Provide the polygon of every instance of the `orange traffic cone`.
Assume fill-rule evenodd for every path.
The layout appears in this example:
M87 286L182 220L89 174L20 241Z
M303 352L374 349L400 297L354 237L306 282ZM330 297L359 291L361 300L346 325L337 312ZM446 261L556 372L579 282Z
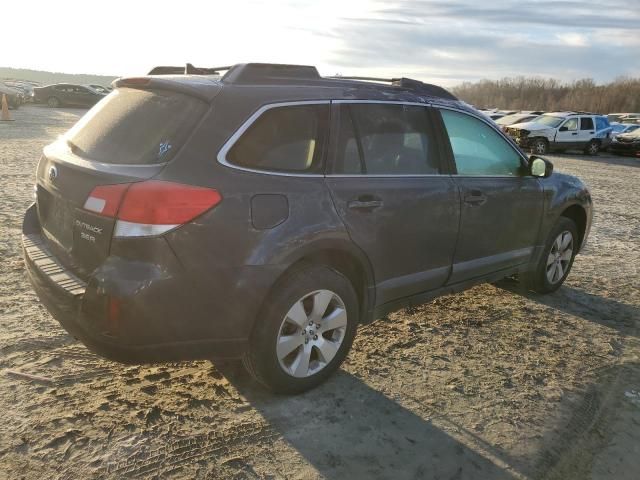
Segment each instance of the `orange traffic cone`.
M6 94L2 94L2 111L0 120L3 121L13 121L11 120L8 107L8 103L6 98Z

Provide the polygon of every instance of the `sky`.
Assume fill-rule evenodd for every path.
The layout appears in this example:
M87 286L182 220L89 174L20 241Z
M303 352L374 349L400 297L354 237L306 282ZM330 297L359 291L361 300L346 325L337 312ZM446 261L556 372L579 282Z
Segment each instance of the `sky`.
M145 73L156 65L183 65L188 61L197 66L213 67L252 61L316 65L322 75L405 76L452 87L462 82L524 75L550 77L566 81L582 78L593 78L601 84L622 76L640 77L640 0L476 0L311 0L266 1L251 0L209 1L83 0L31 0L27 2L3 2L0 32L0 66L64 72L115 75L137 75Z

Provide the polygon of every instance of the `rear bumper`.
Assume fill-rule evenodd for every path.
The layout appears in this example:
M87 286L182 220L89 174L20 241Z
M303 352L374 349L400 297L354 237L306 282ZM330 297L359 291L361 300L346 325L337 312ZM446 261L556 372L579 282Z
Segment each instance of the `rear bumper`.
M275 273L268 269L257 271L256 267L236 269L228 279L230 285L242 284L252 293L249 297L244 290L215 289L202 296L202 286L196 288L178 263L162 266L112 256L85 281L75 276L52 255L40 231L35 205L26 212L23 228L23 251L27 270L32 284L41 301L57 321L71 334L96 353L113 360L125 363L140 363L210 358L234 358L243 356L255 317ZM150 250L156 250L166 243L160 243Z

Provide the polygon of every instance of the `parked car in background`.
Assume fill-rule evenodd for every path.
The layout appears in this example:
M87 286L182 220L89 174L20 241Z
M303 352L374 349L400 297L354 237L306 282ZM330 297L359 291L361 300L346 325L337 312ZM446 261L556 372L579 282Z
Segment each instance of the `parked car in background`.
M221 79L210 74L220 69L162 68L176 74L117 79L117 95L110 95L53 144L45 147L36 171L36 202L27 209L22 227L26 269L42 302L69 332L98 353L127 363L191 358L242 357L249 372L266 387L279 392L300 392L318 385L342 364L359 326L401 308L516 274L526 286L543 294L560 288L589 235L593 205L588 189L578 178L555 171L549 160L525 155L496 125L440 87L405 78L375 84L346 77L322 78L314 66L242 64L231 67Z
M495 110L478 110L484 117L495 122L497 120L505 116L505 114Z
M32 101L33 95L33 89L34 85L30 83L25 81L15 80L5 80L4 83L5 85L18 91L22 96L22 103L26 103Z
M611 135L612 139L616 137L617 135L625 133L630 133L636 129L640 128L640 124L620 123L611 123L612 130Z
M100 93L107 94L111 92L113 88L95 84L90 84L86 86Z
M506 132L522 149L527 149L536 154L541 155L550 151L581 150L590 155L596 155L601 148L606 148L610 142L610 134L612 129L606 116L597 114L577 112L555 112L544 114L529 122L516 124L506 127Z
M106 95L86 86L62 83L47 86L34 88L34 102L39 103L46 103L49 107L70 106L91 107Z
M635 123L636 121L640 121L640 113L612 113L607 115L610 122L625 123Z
M640 127L631 132L621 133L614 137L609 147L609 152L619 155L632 155L637 157L640 156Z
M514 124L523 123L527 122L532 121L541 114L525 113L514 113L503 117L496 120L496 124L503 128Z
M24 97L23 93L19 90L9 86L4 83L5 82L0 82L0 102L3 94L6 96L7 101L9 109L16 109L24 103Z

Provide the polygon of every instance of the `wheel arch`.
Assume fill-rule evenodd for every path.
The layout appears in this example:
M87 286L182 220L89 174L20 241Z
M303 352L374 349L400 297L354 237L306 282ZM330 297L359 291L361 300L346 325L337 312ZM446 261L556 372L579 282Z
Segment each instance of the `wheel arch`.
M347 241L329 240L310 244L290 255L285 262L287 266L270 288L265 298L267 302L274 289L278 287L281 281L295 271L309 265L325 265L337 271L348 278L355 290L359 300L361 321L365 320L372 308L375 300L375 294L373 270L367 256L354 243Z
M563 210L560 216L568 218L573 221L576 225L578 232L579 238L578 245L582 246L586 231L587 223L587 214L585 208L578 204L573 204Z

